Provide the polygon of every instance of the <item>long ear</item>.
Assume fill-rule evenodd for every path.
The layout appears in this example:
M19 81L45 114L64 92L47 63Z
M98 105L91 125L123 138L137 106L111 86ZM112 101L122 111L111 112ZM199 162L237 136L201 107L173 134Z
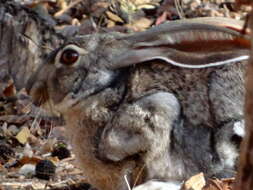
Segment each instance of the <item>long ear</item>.
M228 28L234 30L238 32L240 32L245 29L247 30L243 32L246 32L248 35L250 31L248 28L244 28L245 24L245 22L241 20L239 20L223 17L196 17L198 18L183 19L175 21L172 22L183 23L199 23L223 27Z
M202 68L221 65L234 62L245 60L249 58L250 41L247 36L243 36L238 32L232 29L213 25L190 22L173 22L155 27L143 32L121 38L120 40L126 41L129 45L127 49L117 55L115 55L113 61L107 66L111 69L115 69L128 66L155 59L160 59L165 61L170 64L181 67L190 68Z

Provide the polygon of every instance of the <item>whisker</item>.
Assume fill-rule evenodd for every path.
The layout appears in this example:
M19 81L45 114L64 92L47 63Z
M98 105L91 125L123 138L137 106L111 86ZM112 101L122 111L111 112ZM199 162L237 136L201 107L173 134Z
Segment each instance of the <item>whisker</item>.
M36 46L42 49L48 49L52 51L54 50L54 49L44 45L40 45L36 42L34 41L36 40L34 40L30 37L25 34L19 33L21 35L27 39L28 40L35 44Z

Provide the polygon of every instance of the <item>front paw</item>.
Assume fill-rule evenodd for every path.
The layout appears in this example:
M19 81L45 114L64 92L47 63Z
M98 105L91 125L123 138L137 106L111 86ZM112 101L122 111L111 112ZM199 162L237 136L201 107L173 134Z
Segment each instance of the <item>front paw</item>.
M115 162L120 161L129 156L131 156L139 152L144 151L145 147L147 147L147 142L142 134L133 130L121 127L122 128L118 127L119 128L113 128L103 134L102 135L101 141L99 144L99 155L101 159L110 160Z
M107 159L113 161L120 161L127 157L140 153L147 153L149 152L153 155L148 158L152 158L157 155L166 155L170 144L170 133L175 123L179 118L180 106L178 101L174 95L166 92L159 92L143 97L131 104L126 104L122 106L107 125L102 133L99 144L99 154L101 158Z

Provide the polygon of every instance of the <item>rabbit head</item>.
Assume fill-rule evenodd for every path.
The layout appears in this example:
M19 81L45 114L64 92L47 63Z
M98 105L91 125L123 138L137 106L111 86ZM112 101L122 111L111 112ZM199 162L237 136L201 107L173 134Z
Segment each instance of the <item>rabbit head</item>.
M115 160L103 157L99 152L99 145L103 131L107 123L115 113L127 94L128 85L126 81L129 76L129 68L137 64L153 60L162 60L165 64L192 69L204 68L209 67L218 66L248 59L249 55L249 40L241 35L234 29L237 24L223 24L228 27L221 27L216 25L222 25L223 20L215 19L197 19L188 21L176 21L152 28L144 32L128 35L116 33L98 34L83 36L78 36L71 39L50 54L44 64L41 65L28 81L27 86L28 91L36 103L41 104L49 103L53 109L62 114L67 124L67 133L73 145L73 148L80 165L84 168L84 173L87 177L88 181L96 187L106 190L112 190L127 189L126 180L132 185L141 183L145 176L145 172L141 172L143 167L143 162L136 154L128 156L122 160L116 162Z

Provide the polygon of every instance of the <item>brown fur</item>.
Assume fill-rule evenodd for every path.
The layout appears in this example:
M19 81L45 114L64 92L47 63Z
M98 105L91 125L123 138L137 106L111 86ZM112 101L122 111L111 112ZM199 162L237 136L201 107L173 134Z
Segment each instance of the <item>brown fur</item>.
M133 183L138 184L137 177L138 173L141 172L141 168L142 164L137 162L136 160L130 159L127 161L116 163L110 162L106 162L98 159L97 150L96 140L99 141L97 132L99 128L103 129L106 121L110 118L110 110L107 110L98 103L97 101L99 98L95 96L88 99L87 102L83 102L77 105L71 109L65 110L67 111L63 114L68 117L65 119L67 122L67 134L70 140L73 147L74 152L78 161L78 165L83 169L85 176L88 182L89 182L99 189L118 189L127 190L127 185L124 176L126 175L129 183L133 185ZM91 104L95 106L91 108Z

